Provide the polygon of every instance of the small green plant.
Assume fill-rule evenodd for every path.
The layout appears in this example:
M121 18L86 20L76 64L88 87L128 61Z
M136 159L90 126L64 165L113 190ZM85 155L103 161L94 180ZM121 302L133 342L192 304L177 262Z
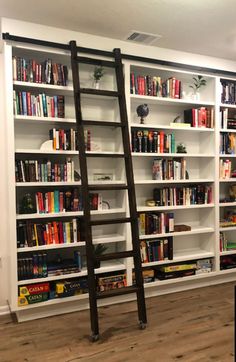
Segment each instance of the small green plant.
M177 146L176 151L178 153L187 153L187 151L185 145L183 143L179 143Z
M194 92L198 92L201 87L206 86L207 82L206 79L202 78L204 77L199 75L197 77L193 77L193 85L188 86L194 90Z
M101 66L96 66L94 69L93 77L96 82L97 82L103 77L104 73L104 68Z

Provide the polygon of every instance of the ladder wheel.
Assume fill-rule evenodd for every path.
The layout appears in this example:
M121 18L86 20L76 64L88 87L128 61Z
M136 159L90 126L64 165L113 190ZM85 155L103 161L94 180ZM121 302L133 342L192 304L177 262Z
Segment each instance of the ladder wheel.
M95 342L99 340L99 334L92 334L90 337L90 341L93 342Z
M142 330L146 329L147 324L143 322L140 322L139 325L140 330Z

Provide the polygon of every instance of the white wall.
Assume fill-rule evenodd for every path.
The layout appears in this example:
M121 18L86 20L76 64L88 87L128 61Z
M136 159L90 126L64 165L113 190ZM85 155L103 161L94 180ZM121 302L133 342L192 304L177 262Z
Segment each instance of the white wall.
M114 48L121 48L121 52L125 54L137 55L171 61L225 70L236 72L236 61L221 59L167 49L128 43L128 42L96 36L44 26L37 24L28 23L10 19L3 18L1 21L1 29L2 33L8 32L13 35L22 36L68 44L70 40L76 40L78 46L87 47L110 51ZM6 301L8 297L7 266L8 261L7 256L7 246L10 240L8 240L7 221L6 211L7 207L7 200L6 193L7 188L6 161L7 163L6 154L5 125L4 112L3 106L4 102L2 89L3 75L2 58L0 54L0 145L0 203L1 207L0 220L0 255L2 259L0 263L0 312L2 306L6 305Z

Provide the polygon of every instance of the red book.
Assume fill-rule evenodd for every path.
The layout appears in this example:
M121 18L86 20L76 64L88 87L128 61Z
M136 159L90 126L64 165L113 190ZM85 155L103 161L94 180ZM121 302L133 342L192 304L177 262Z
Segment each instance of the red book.
M30 92L26 92L27 106L27 114L28 116L32 116L31 100L31 96Z
M180 81L177 79L176 78L175 85L175 93L174 98L178 98L179 100L180 96Z
M60 192L59 197L59 211L62 212L64 211L64 197L63 192Z
M57 244L59 244L59 238L58 231L57 222L55 221L53 221L54 236L54 237L56 245Z
M50 222L48 225L48 238L49 244L53 244L53 235L52 226Z
M165 136L163 131L158 132L160 133L160 153L164 153L164 136Z
M207 125L207 115L206 108L204 107L200 107L198 111L198 126L201 127L206 127Z

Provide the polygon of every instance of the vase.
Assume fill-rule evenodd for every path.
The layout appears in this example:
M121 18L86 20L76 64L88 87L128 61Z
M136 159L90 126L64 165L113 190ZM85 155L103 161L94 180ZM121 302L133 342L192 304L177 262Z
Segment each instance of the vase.
M200 92L194 92L192 95L192 99L196 101L199 101L200 99Z
M94 89L98 90L99 88L100 90L100 85L99 81L94 81Z

